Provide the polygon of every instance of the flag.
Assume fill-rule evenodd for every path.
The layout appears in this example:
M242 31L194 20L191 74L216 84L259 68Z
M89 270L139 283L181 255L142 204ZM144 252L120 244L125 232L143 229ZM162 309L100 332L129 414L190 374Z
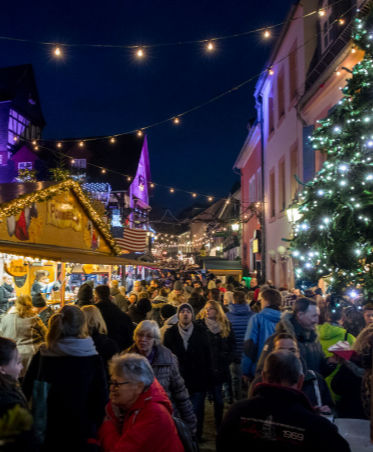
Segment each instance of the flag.
M116 238L117 245L123 250L126 250L132 252L144 252L147 248L147 231L142 229L135 229L124 227L123 234L123 238Z

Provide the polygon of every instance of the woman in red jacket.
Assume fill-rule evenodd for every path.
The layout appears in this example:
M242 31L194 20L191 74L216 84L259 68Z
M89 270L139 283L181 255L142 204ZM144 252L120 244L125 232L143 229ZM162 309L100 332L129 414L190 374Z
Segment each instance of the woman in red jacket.
M100 429L99 434L102 449L106 452L183 452L184 449L178 435L176 427L172 418L172 405L162 387L154 377L153 370L147 359L141 355L129 353L124 355L115 355L109 363L111 377L110 386L110 401L106 408L106 417Z

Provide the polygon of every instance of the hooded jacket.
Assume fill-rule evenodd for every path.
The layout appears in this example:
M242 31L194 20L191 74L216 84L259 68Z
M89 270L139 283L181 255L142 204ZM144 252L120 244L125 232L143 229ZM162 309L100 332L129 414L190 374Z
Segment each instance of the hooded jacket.
M256 365L266 340L275 332L275 328L281 317L281 311L268 306L261 311L250 318L247 328L244 340L244 352L242 362L242 369L244 375L252 377L255 375Z
M317 330L320 342L326 357L332 356L332 353L328 351L329 347L335 344L339 341L348 341L351 346L355 342L355 338L350 334L342 327L338 325L326 322L326 323L317 326Z
M254 451L279 452L295 452L299 451L310 452L327 452L334 450L341 452L349 452L350 448L346 440L339 434L336 426L323 417L315 413L308 400L303 393L295 389L282 386L262 383L256 386L253 396L249 399L239 402L232 406L225 417L217 438L217 452L242 452L250 450Z
M229 310L226 314L228 318L231 323L235 339L234 358L237 361L241 361L243 352L243 347L244 339L248 323L250 318L253 314L248 304L229 304Z
M109 402L106 408L106 417L99 431L99 438L103 452L120 452L124 451L129 452L185 452L178 435L172 416L172 406L166 394L161 386L156 379L155 379L149 388L140 395L132 406L125 412L123 421L120 421L119 410Z
M328 365L318 337L316 331L312 330L306 330L299 324L294 315L293 312L286 311L282 313L281 318L276 327L276 333L269 337L266 342L261 353L256 370L258 374L263 369L265 357L274 349L274 338L276 334L284 332L290 334L296 338L301 358L307 369L308 369L318 372L324 376L329 375L335 367Z

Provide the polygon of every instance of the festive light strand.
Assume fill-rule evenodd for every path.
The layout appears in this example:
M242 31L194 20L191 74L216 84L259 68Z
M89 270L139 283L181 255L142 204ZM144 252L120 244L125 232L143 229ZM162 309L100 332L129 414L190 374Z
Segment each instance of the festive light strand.
M317 9L298 17L283 21L271 26L260 27L245 31L215 37L208 39L196 39L180 41L158 43L141 45L135 44L117 44L91 43L60 43L52 41L35 40L10 36L0 36L0 40L34 44L53 47L57 47L59 49L58 56L55 48L54 52L56 56L60 57L63 53L63 48L106 48L129 49L135 50L138 57L142 58L145 54L145 49L150 49L164 47L180 46L198 44L204 44L208 47L215 42L231 39L238 38L257 33L263 33L263 37L267 39L271 36L271 31L287 23L309 17L317 14L321 17L326 15L325 8ZM338 0L328 6L329 9L345 0ZM343 20L343 15L337 19L338 20ZM210 50L214 50L210 46Z

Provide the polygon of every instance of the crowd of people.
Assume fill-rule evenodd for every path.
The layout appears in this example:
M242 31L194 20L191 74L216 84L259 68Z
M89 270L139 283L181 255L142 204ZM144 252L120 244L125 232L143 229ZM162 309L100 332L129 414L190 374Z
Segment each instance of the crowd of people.
M89 281L80 285L75 302L54 311L40 292L16 297L10 278L6 276L0 290L0 449L32 451L170 451L196 450L206 439L204 432L204 414L207 399L213 404L216 433L217 451L270 450L325 450L335 445L339 451L351 450L331 420L335 417L366 419L370 416L370 390L373 337L373 303L330 295L324 296L318 288L302 293L297 290L276 289L270 281L260 287L254 276L248 286L229 277L224 283L213 275L206 279L198 274L172 274L160 274L149 281L127 278L126 286L113 279L108 285L95 286ZM347 341L353 351L351 359L342 359L328 349L340 341Z

